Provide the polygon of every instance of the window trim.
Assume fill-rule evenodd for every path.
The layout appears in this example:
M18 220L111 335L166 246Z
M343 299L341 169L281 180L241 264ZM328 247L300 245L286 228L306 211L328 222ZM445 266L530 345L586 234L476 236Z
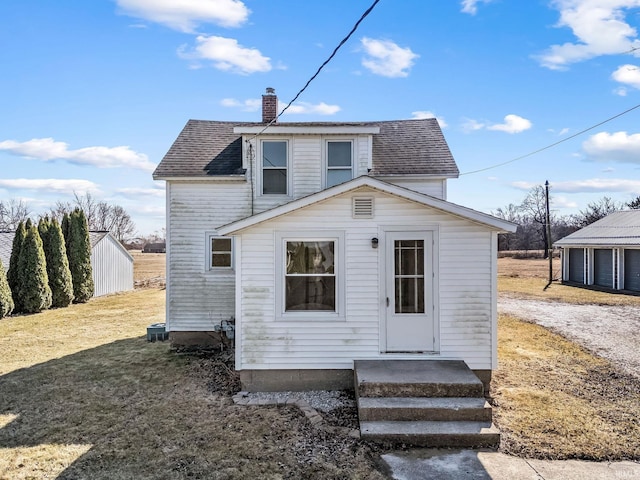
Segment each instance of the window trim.
M275 233L275 270L276 320L283 321L346 321L346 297L345 286L346 282L345 271L345 236L344 231L332 231L314 230L312 231L283 231ZM334 241L335 302L336 311L310 311L306 310L286 311L286 287L286 250L289 241Z
M356 174L356 163L355 159L356 155L356 139L352 137L345 138L343 137L329 137L323 139L323 150L322 154L323 160L322 180L323 188L331 188L328 184L329 160L329 143L338 142L351 143L351 180L355 178ZM334 170L349 170L346 168L331 168Z
M271 137L260 138L259 145L259 151L256 157L256 164L259 174L257 177L257 189L256 187L257 196L274 198L281 197L291 197L290 193L292 190L292 157L291 147L292 149L292 143L291 138ZM264 171L263 160L263 144L266 142L283 142L286 146L285 150L286 152L286 193L263 193L264 182L263 171Z
M214 272L231 272L234 270L235 260L235 244L234 237L221 235L215 232L207 232L205 236L206 237L205 246L206 258L205 271ZM231 240L231 257L230 266L216 267L212 266L213 254L212 241L218 238L227 239Z

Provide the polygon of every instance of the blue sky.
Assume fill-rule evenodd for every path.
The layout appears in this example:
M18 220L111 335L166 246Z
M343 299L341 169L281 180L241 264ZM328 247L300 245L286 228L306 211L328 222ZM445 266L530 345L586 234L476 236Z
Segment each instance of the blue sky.
M283 105L293 98L373 0L305 2L294 0L6 0L0 3L0 66L0 200L24 199L36 215L59 201L71 200L74 192L124 206L143 235L164 227L164 183L152 181L151 173L188 119L260 121L260 98L266 87L274 87ZM521 201L532 186L550 181L557 214L572 214L604 195L625 202L640 194L640 108L539 154L484 172L465 174L508 161L564 139L640 103L640 0L420 0L410 1L380 0L368 18L280 121L352 121L405 119L423 116L437 117L463 176L448 182L448 200L486 212Z

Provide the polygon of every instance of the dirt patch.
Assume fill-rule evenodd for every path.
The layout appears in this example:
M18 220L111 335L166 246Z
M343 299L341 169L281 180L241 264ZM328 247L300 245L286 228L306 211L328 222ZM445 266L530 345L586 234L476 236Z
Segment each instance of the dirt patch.
M627 374L635 376L640 379L640 313L640 308L635 306L591 305L580 305L519 298L515 298L505 294L500 294L498 302L498 311L544 326L581 345L600 356L609 360Z

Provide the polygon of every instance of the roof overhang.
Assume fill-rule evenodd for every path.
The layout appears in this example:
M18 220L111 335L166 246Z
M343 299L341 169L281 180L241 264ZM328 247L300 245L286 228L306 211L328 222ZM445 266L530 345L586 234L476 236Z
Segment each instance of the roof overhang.
M177 181L200 182L242 182L246 181L246 174L238 174L236 175L213 175L191 176L158 176L154 175L153 178L155 180L168 181Z
M433 208L485 226L502 233L515 232L518 225L499 218L408 189L401 187L367 176L361 176L353 180L310 195L235 222L217 228L218 233L225 235L234 234L261 223L337 196L362 188L367 187Z
M460 174L457 173L453 174L405 174L385 175L369 174L374 178L384 181L391 182L400 180L405 181L413 182L413 181L436 180L444 180L452 178L458 178Z
M273 134L287 134L308 135L331 134L377 134L381 131L379 126L282 126L274 125L268 126L238 126L233 128L233 132L237 134L257 134L264 133L268 135Z

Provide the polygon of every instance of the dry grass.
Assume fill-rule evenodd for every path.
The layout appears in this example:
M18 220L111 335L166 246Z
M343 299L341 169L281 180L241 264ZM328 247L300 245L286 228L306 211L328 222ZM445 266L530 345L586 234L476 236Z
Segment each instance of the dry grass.
M146 325L163 320L164 290L146 289L125 294L94 299L87 304L25 316L18 316L0 321L0 348L3 353L0 378L0 480L48 479L167 479L210 478L214 479L279 478L385 478L376 469L369 446L348 437L315 430L296 408L240 407L234 405L225 389L228 379L221 379L211 359L177 355L169 350L168 343L146 343Z
M166 276L166 254L160 253L143 253L139 250L132 250L128 252L134 257L134 283L138 289L140 287L157 286L165 280Z
M499 322L499 368L494 374L491 393L495 406L495 420L503 434L501 449L505 452L525 457L559 459L619 460L624 459L640 460L640 420L637 414L640 408L640 382L635 378L622 375L608 362L591 354L573 343L536 325L520 321L509 316L501 316Z
M572 286L564 285L555 280L545 291L545 287L548 283L548 260L538 259L518 259L506 257L498 259L498 292L526 298L580 304L623 305L640 305L640 296L605 292ZM553 258L553 279L560 278L560 260Z

